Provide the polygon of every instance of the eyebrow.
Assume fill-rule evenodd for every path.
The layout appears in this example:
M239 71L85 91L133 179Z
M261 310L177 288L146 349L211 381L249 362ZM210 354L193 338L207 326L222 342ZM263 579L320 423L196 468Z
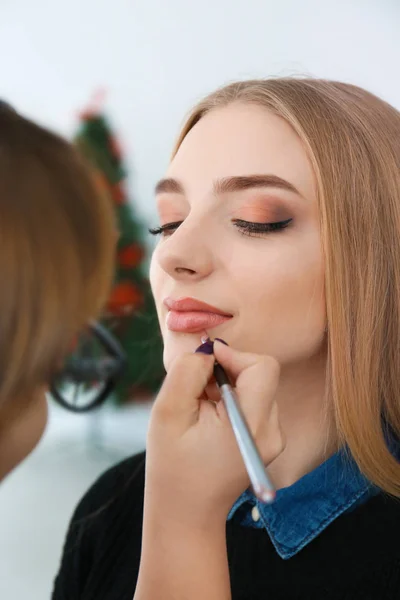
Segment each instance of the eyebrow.
M225 177L214 182L213 191L215 195L240 191L256 188L262 188L271 187L285 190L301 195L296 187L285 179L271 174L257 174L255 175L239 176ZM168 193L184 194L184 187L179 181L173 178L166 178L159 181L156 186L155 190L155 194Z

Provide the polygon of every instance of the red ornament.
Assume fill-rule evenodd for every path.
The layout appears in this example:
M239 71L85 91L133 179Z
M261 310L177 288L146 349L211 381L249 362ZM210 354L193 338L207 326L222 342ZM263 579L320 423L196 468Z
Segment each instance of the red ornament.
M121 184L117 183L112 186L111 187L112 198L117 205L120 205L124 203L126 198L125 197L125 192Z
M143 294L135 285L129 282L122 282L115 285L107 304L107 311L115 315L121 316L130 314L136 310L143 302Z
M118 253L118 261L119 265L123 268L134 268L138 266L141 262L144 257L144 251L142 247L136 243L131 244L122 249Z
M90 120L96 118L102 112L107 94L107 90L103 87L99 87L93 94L90 101L89 105L84 110L80 112L80 118L83 120Z
M111 136L109 140L109 149L111 153L117 160L121 160L122 156L122 152L121 147L119 143L115 137Z

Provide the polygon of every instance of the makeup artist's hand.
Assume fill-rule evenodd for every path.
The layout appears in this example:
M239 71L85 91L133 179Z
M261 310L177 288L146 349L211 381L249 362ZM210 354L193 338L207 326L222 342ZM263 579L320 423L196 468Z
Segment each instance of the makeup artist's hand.
M223 402L216 403L199 398L220 396L214 383L210 385L215 357L224 368L235 386L240 404L266 466L281 453L284 447L284 439L279 425L277 405L274 398L279 378L279 365L272 357L240 352L217 341L214 345L214 356L199 353L183 355L173 363L154 405L149 427L147 445L146 488L145 510L151 510L157 506L163 510L166 519L175 519L182 524L186 522L190 525L208 523L217 519L225 521L228 512L235 500L250 484Z

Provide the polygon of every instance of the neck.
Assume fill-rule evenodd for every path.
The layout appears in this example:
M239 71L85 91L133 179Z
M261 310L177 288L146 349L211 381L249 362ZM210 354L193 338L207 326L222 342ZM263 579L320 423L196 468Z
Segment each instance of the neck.
M334 433L333 420L325 401L326 371L326 353L324 352L303 363L284 367L281 372L281 379L276 398L278 403L280 423L286 438L286 446L282 454L267 468L277 489L290 486L306 474L310 472L332 455L337 448Z

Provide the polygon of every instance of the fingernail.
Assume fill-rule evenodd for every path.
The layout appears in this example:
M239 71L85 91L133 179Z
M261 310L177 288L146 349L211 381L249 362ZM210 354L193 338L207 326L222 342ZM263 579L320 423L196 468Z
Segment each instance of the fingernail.
M209 355L212 355L213 353L213 342L210 340L208 340L200 345L196 350L195 353L201 353Z
M218 341L227 346L229 346L229 344L227 342L220 338L215 338L216 341Z

